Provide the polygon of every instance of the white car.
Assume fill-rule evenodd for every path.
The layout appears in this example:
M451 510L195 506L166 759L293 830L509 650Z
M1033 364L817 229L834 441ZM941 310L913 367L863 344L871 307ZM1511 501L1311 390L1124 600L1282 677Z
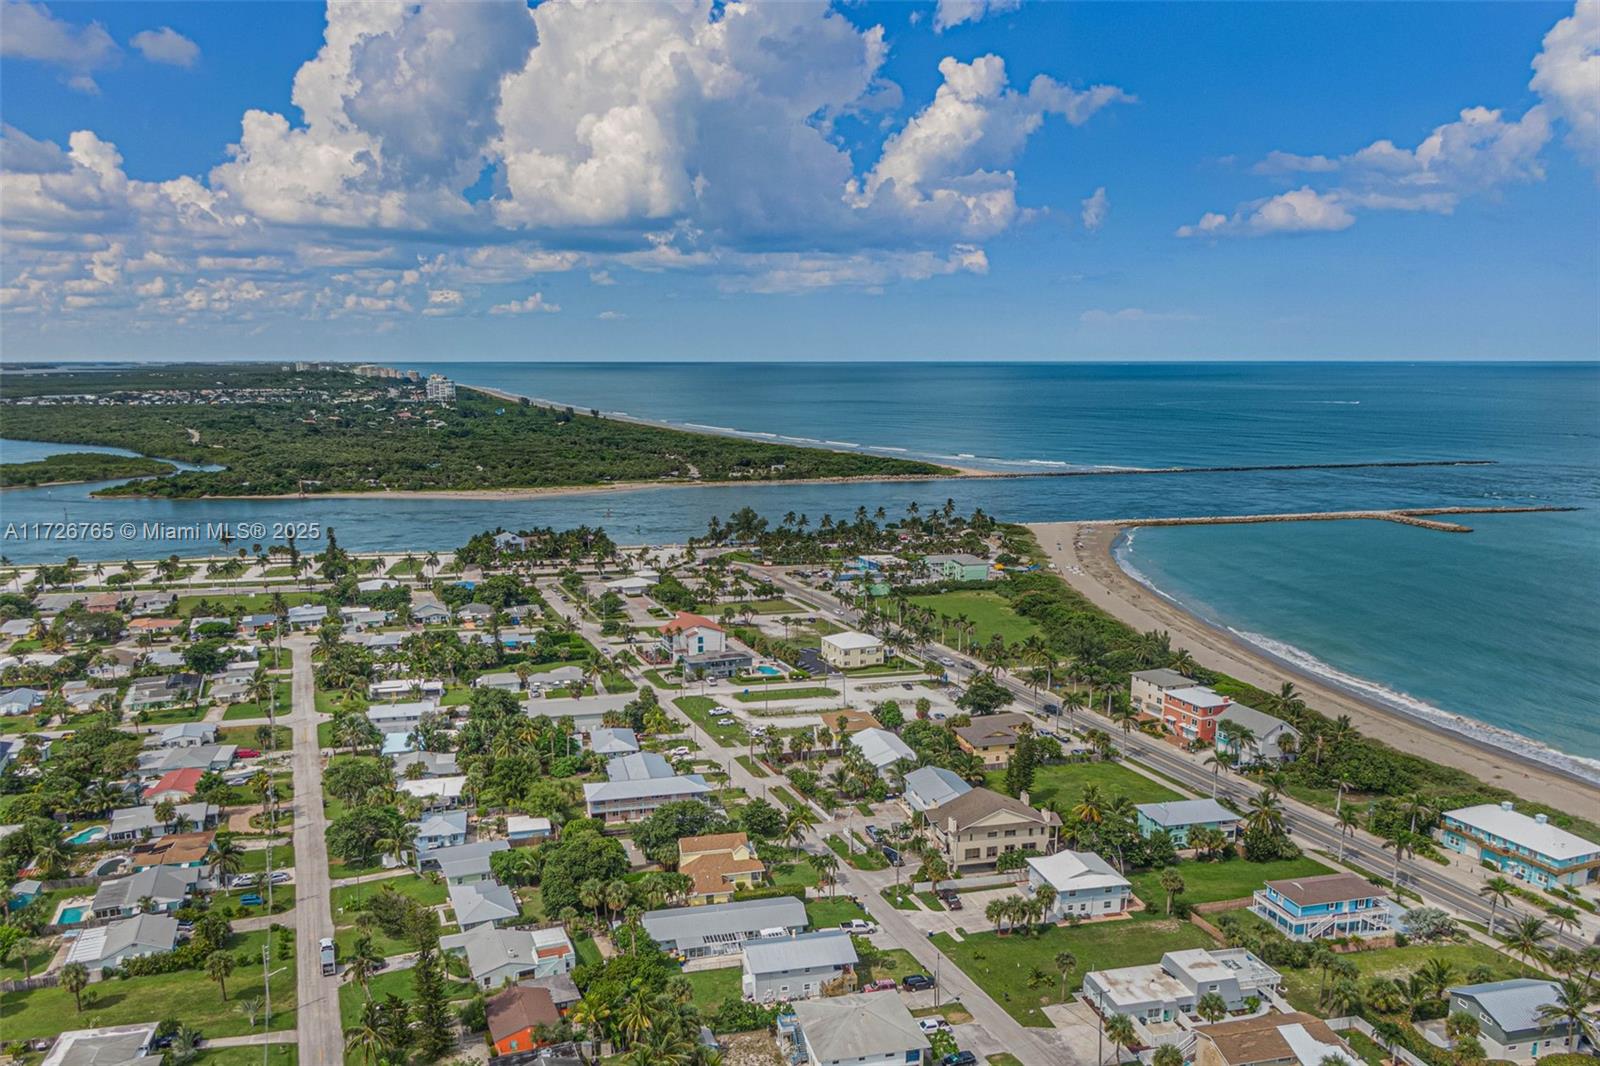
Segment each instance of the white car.
M674 758L688 758L691 754L691 750L685 746L678 746L671 750L670 755Z
M919 1018L918 1023L919 1027L925 1035L931 1035L938 1032L951 1032L951 1025L944 1018Z
M730 716L723 716L714 720L715 724L722 726L731 726L735 724L735 719Z

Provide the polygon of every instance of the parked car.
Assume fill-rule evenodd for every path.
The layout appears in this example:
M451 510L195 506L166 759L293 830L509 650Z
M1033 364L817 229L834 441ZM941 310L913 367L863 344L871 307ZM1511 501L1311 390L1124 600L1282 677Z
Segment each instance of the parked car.
M673 758L687 758L692 754L690 749L685 746L679 746L672 749L670 753Z
M900 853L897 849L883 844L880 849L885 857L892 866L898 867L903 865L903 860Z
M270 877L270 882L275 885L288 883L292 878L292 874L285 870L273 871Z
M877 927L871 922L861 919L853 919L840 923L840 929L853 934L865 935L877 932Z
M946 890L939 893L939 897L948 910L955 911L963 909L963 904L959 894L953 890Z
M910 691L914 690L914 684L910 682L902 682L901 687L905 690Z
M258 906L264 903L263 897L256 893L249 893L242 896L239 901L242 906Z
M731 726L735 724L735 719L730 716L723 716L714 719L715 724L722 726Z
M925 1035L932 1035L938 1032L949 1032L951 1027L948 1022L942 1018L918 1018L918 1026Z
M257 758L261 756L261 751L251 748L241 748L236 750L235 754L237 758L246 759Z
M896 990L898 986L895 980L891 978L880 978L869 983L863 990L865 992L888 991Z
M955 660L950 657L946 656L944 657L940 657L938 661L941 665L948 667L954 667L956 664Z
M924 991L933 989L935 985L933 978L925 974L909 974L902 979L902 987L908 991Z
M972 1051L959 1051L945 1056L941 1061L941 1066L977 1066L978 1061Z
M875 824L869 824L864 827L864 831L868 838L874 842L878 842L881 838L881 832Z

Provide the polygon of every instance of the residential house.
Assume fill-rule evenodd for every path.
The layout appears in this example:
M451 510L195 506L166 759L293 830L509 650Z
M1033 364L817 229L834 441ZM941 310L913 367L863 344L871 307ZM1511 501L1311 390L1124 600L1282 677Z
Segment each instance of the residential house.
M493 880L481 880L468 883L451 883L448 887L449 900L458 926L463 932L482 925L494 925L515 920L520 915L520 906L509 888Z
M0 695L0 716L12 717L29 714L44 701L46 694L36 689L23 687L10 690Z
M1095 853L1063 850L1047 856L1030 856L1026 859L1028 887L1032 895L1047 886L1056 894L1046 914L1052 921L1063 921L1073 914L1086 919L1126 913L1131 908L1133 896L1130 882L1111 867L1105 860Z
M1159 963L1088 972L1084 975L1081 996L1101 1014L1122 1014L1144 1023L1172 1022L1180 1017L1193 1020L1200 999L1209 994L1220 996L1230 1012L1244 1009L1249 999L1266 1000L1268 992L1281 984L1281 975L1244 948L1219 950L1193 949L1164 953Z
M923 564L933 579L945 581L977 582L989 580L991 566L988 560L964 553L934 554L923 557Z
M1301 941L1340 937L1369 938L1393 934L1394 916L1383 889L1354 874L1336 873L1311 877L1270 881L1254 892L1251 911L1271 924L1292 940Z
M848 740L880 774L886 774L901 762L914 763L917 755L898 735L881 728L870 728L851 735Z
M881 639L871 634L853 631L824 635L819 643L822 661L839 670L849 670L882 665L885 661L885 645Z
M98 688L82 687L70 690L63 686L62 694L70 708L75 712L86 712L92 710L97 702L106 697L112 697L113 705L116 692L115 688Z
M998 714L974 717L970 725L954 728L958 747L980 757L987 769L1005 768L1021 733L1032 729L1032 721L1028 716L1017 713Z
M892 1066L935 1062L928 1037L899 996L861 993L797 1002L778 1022L780 1036L790 1038L794 1053L790 1061L807 1066Z
M208 873L211 850L216 835L214 831L202 830L182 833L170 833L134 845L129 854L132 873L159 866L199 869Z
M1287 722L1243 704L1233 703L1220 714L1217 727L1216 750L1234 755L1236 766L1254 766L1266 763L1281 763L1291 761L1299 750L1300 732ZM1235 735L1229 726L1248 731L1239 735L1247 738L1237 742L1232 739Z
M1295 1012L1286 1014L1270 1013L1190 1028L1195 1040L1191 1053L1193 1066L1322 1066L1330 1060L1342 1066L1362 1066L1362 1061L1323 1020L1308 1014Z
M186 665L184 655L178 650L155 650L146 652L142 658L142 666L152 669L166 671L178 671ZM195 687L197 691L200 684L197 677Z
M670 778L677 775L671 764L664 756L654 752L638 752L630 754L618 756L609 760L605 766L608 778L612 781L633 781Z
M182 805L187 804L195 794L199 782L205 771L198 768L174 769L164 774L145 790L141 798L146 804L152 808L167 800Z
M446 687L443 681L435 679L409 678L392 678L371 683L368 687L368 698L374 700L398 700L408 697L420 696L435 699L443 696Z
M543 988L513 985L488 998L485 1004L489 1038L500 1055L536 1050L549 1042L535 1037L535 1031L542 1031L560 1025L561 1016L549 991Z
M569 687L583 682L585 678L584 670L577 666L561 666L546 670L541 670L529 676L527 687L530 693L549 692L556 689ZM542 713L551 714L546 711Z
M970 791L973 787L952 771L941 767L925 766L912 771L906 775L902 801L911 813L925 813Z
M420 865L425 864L427 853L455 847L466 843L468 828L468 815L467 811L451 810L425 817L416 823L415 850Z
M119 966L131 958L170 952L176 944L178 920L166 915L140 914L101 926L82 930L72 942L66 960L67 964L79 963L92 972Z
M1536 1061L1540 1057L1567 1051L1571 1033L1570 1022L1548 1018L1540 1012L1542 1007L1560 1002L1560 986L1552 981L1528 977L1455 987L1448 989L1450 1014L1463 1012L1478 1020L1479 1039L1489 1059L1524 1063Z
M13 884L6 902L5 910L9 912L24 909L44 892L42 882L36 879L25 879L17 881Z
M1233 705L1231 699L1207 687L1197 685L1164 692L1162 706L1158 715L1140 717L1157 717L1171 736L1185 743L1215 744L1217 726L1221 716Z
M710 619L693 613L680 611L674 618L661 628L659 640L661 653L669 662L680 662L685 656L724 651L727 647L727 636L722 628Z
M400 781L396 789L421 800L423 812L433 812L451 809L459 805L464 786L467 779L464 774L450 777L424 778Z
M576 951L560 925L533 929L502 929L485 923L461 933L440 937L441 950L465 955L474 984L486 989L496 988L508 980L513 981L570 973L576 964Z
M1130 706L1140 718L1160 717L1166 692L1193 686L1196 681L1177 671L1163 668L1133 672L1130 681Z
M132 1025L68 1031L59 1034L40 1066L161 1066L164 1060L160 1053L151 1054L157 1027L155 1021Z
M363 632L369 629L379 627L387 623L389 619L388 612L380 610L344 607L340 612L340 618L345 632Z
M744 832L727 833L679 838L678 872L691 878L692 884L688 899L692 905L718 904L731 901L736 890L755 886L765 879L765 865Z
M412 603L410 612L413 623L424 625L437 625L449 622L451 618L450 611L440 602L433 600L424 600L419 598Z
M145 710L153 710L196 700L199 694L202 680L198 674L181 672L167 675L135 679L130 685L123 699L123 708L132 714ZM146 657L148 662L161 653ZM182 657L178 655L178 664L182 664Z
M1016 799L979 786L925 813L927 829L953 873L968 868L993 866L1004 851L1021 850L1034 855L1052 852L1060 818L1052 811L1029 807L1027 793Z
M769 937L790 937L805 931L809 923L803 902L792 896L776 897L653 910L641 916L645 931L665 952L687 959L738 953L747 941Z
M514 847L538 843L553 836L554 828L551 819L546 817L519 815L508 815L506 820L507 841Z
M460 775L456 752L403 751L393 756L393 771L396 778L400 780L411 779L410 766L421 766L420 777L440 777ZM403 738L409 738L411 734L398 734Z
M1189 848L1189 834L1193 829L1201 827L1214 829L1222 833L1224 838L1231 841L1239 835L1242 823L1242 818L1213 799L1198 799L1140 804L1136 805L1138 831L1142 837L1148 838L1157 831L1165 831L1178 849Z
M1443 846L1458 853L1471 855L1513 877L1544 887L1558 885L1571 887L1595 883L1600 877L1600 845L1552 824L1543 812L1530 816L1515 810L1511 800L1497 804L1484 804L1444 812L1437 834Z
M217 724L202 722L190 722L171 725L163 729L155 739L155 746L162 748L195 747L215 744L218 728Z
M203 744L193 746L149 749L140 753L136 772L141 779L159 778L174 771L194 769L202 773L223 771L232 765L238 746L230 744Z
M263 612L242 615L238 625L239 633L244 637L255 638L264 631L273 628L277 623L277 616L271 613Z
M806 999L821 995L823 986L840 980L853 987L858 959L851 936L842 930L826 930L787 937L746 941L744 948L742 988L744 998L764 1003Z
M490 855L510 849L510 843L502 838L455 845L418 853L419 869L438 869L448 885L465 884L493 880Z
M124 877L102 881L95 894L91 909L96 918L130 917L144 911L148 913L168 913L179 909L196 890L202 874L197 868L157 866ZM151 903L148 909L142 908L142 901Z
M468 603L455 610L455 620L466 626L477 627L481 628L489 624L495 613L494 608L482 603Z
M138 617L130 620L126 627L128 634L136 638L146 635L153 639L170 639L181 631L185 624L181 619L161 617Z
M328 617L328 606L321 604L302 604L288 608L287 615L288 626L292 629L301 629L320 627Z
M746 672L755 664L751 654L730 646L720 650L684 655L678 660L687 679L705 678L730 678Z
M581 993L568 973L562 972L539 977L524 977L517 982L524 987L542 988L549 992L557 1009L564 1018L572 1007L581 997Z
M600 728L589 732L589 747L595 754L608 757L634 754L641 750L635 731L627 728Z
M521 679L515 671L484 672L473 680L472 687L482 689L492 689L515 693L520 692L523 687Z
M368 718L381 733L412 733L424 717L438 713L438 705L431 699L370 705L366 713Z
M526 551L526 539L514 533L503 531L494 535L493 542L496 549L501 551L518 552Z
M215 805L195 802L175 805L172 822L163 824L157 819L154 804L113 810L106 838L108 842L123 842L160 837L172 831L180 818L193 829L212 829L218 825L219 811Z
M129 676L142 657L142 653L135 649L122 647L111 647L103 650L96 655L86 670L87 676L97 681L120 680Z
M678 776L637 780L613 780L602 783L587 783L583 785L586 816L612 822L641 820L666 803L686 799L707 797L716 791L698 775Z
M104 614L117 612L122 606L127 594L116 592L95 593L86 600L86 609L89 613Z
M137 616L143 616L164 614L175 607L177 598L175 593L160 591L139 593L134 602L131 613Z
M637 597L642 596L658 582L641 576L634 575L624 577L610 581L605 586L608 590L625 597Z

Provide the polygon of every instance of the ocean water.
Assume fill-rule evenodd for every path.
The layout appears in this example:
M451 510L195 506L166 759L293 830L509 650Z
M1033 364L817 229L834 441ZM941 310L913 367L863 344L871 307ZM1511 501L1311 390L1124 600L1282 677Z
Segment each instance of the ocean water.
M595 493L521 501L343 500L221 501L91 500L82 486L0 494L0 525L69 519L135 524L134 538L70 544L70 553L89 559L206 551L148 524L312 520L336 527L343 545L373 549L451 547L489 526L604 524L620 542L675 540L702 531L708 519L747 504L775 519L790 509L817 518L946 501L1023 521L1447 505L1548 504L1581 508L1573 513L1472 517L1473 534L1449 535L1374 521L1140 530L1118 550L1123 563L1163 593L1291 663L1453 728L1507 730L1550 748L1544 755L1600 761L1600 607L1600 365L1278 364L556 364L452 363L414 366L472 384L689 427L1011 471L1485 459L1489 466L1279 471L862 485L750 486ZM69 554L61 543L7 537L0 550L20 562ZM0 441L0 459L31 458L68 449Z

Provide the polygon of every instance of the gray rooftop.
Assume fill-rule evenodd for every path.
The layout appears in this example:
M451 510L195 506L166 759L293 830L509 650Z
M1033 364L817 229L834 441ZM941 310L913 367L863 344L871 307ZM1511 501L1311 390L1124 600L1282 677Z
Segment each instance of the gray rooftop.
M1559 987L1555 982L1528 978L1520 978L1451 988L1449 994L1472 998L1495 1022L1503 1032L1508 1033L1559 1027L1546 1022L1540 1016L1539 1007L1559 1001Z
M680 948L697 945L720 935L780 928L804 928L809 924L803 903L791 895L710 905L653 910L644 914L642 920L646 932L657 942L675 942Z
M1177 671L1164 668L1133 672L1131 676L1148 682L1160 688L1179 688L1191 686L1195 683L1192 679Z
M745 968L755 975L831 967L854 966L858 960L850 935L841 930L828 930L797 935L793 937L748 942L744 947Z
M458 926L464 929L481 923L514 919L520 914L520 908L509 888L494 881L481 881L472 883L449 885L449 898Z
M1137 811L1157 824L1164 827L1239 821L1240 816L1229 810L1216 800L1208 798L1141 804L1136 805Z
M162 1063L161 1056L144 1053L155 1036L156 1022L146 1022L132 1025L63 1032L57 1039L41 1066L147 1066Z
M815 1060L831 1062L871 1059L892 1055L898 1058L915 1049L927 1050L930 1042L898 995L858 993L841 997L805 1000L794 1003L790 1008Z

